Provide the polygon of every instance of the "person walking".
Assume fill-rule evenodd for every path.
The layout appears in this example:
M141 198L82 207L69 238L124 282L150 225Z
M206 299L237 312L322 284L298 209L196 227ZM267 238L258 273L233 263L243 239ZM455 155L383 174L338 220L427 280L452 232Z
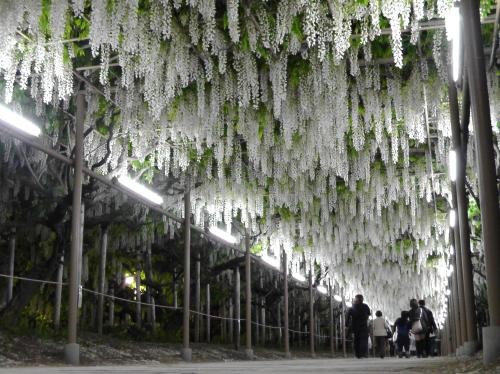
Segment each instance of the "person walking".
M424 344L425 356L433 356L433 341L430 335L436 333L438 329L434 319L432 311L425 306L425 300L422 299L418 301L419 306L425 313L427 317L428 321L428 326L425 335L425 342Z
M373 332L375 343L376 355L383 359L385 356L385 350L386 340L388 333L391 330L386 321L382 316L382 313L379 309L376 313L376 317L373 321Z
M411 325L411 332L415 338L416 349L418 358L424 357L425 338L426 334L429 324L427 316L425 310L419 307L418 303L416 299L411 299L410 304L409 317Z
M370 308L364 303L364 299L362 295L359 294L355 296L353 306L349 309L346 321L350 321L350 330L354 335L354 344L355 356L358 358L368 358L368 339L369 335L368 326L368 319L371 313Z
M410 338L409 334L411 328L409 318L409 313L406 311L401 311L401 317L395 320L394 326L394 330L397 334L397 338L396 340L398 357L401 358L403 357L403 353L408 359L410 356ZM402 352L404 348L404 353Z

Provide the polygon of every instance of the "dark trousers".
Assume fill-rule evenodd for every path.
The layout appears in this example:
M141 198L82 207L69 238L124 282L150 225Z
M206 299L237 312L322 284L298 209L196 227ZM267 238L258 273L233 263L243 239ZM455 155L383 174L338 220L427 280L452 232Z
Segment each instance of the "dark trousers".
M415 344L416 344L417 357L418 356L423 356L424 352L425 346L426 341L425 338L421 338L420 340L416 340Z
M428 332L425 337L425 345L424 350L425 348L425 354L429 356L433 356L433 342L430 336L430 332Z
M385 346L386 336L375 336L376 351L376 355L380 357L384 357L385 355Z
M355 355L357 358L368 357L368 332L366 331L361 331L357 332L354 332L354 345Z
M404 348L405 351L408 355L409 353L410 340L409 336L399 336L398 334L397 339L397 346L398 354L401 354Z

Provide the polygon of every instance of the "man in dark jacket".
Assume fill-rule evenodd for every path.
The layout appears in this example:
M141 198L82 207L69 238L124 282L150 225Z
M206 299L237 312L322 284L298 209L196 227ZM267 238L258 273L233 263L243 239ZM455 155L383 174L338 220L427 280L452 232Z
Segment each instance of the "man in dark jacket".
M433 353L432 340L430 336L431 333L435 333L437 330L437 326L434 319L432 311L425 306L425 300L419 300L419 304L420 308L422 308L425 313L427 317L428 327L425 336L425 340L424 347L426 354L426 355L433 356Z
M350 324L350 328L354 335L354 347L356 358L368 358L368 338L369 334L368 325L368 319L371 313L369 307L363 303L364 299L362 295L356 295L352 307L349 309L346 321Z

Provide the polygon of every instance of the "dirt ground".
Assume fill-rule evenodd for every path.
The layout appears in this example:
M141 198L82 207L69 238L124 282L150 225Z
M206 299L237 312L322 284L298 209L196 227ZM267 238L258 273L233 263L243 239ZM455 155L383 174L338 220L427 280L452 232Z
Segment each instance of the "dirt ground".
M174 343L160 343L124 340L107 336L101 337L95 334L84 334L80 339L81 365L149 365L179 362L183 361L180 355L181 345ZM11 333L0 332L0 367L45 366L55 366L64 365L63 347L65 343L64 339L54 339L15 335ZM494 364L486 366L482 364L481 352L470 358L452 358L443 363L439 368L431 368L422 369L422 372L446 373L500 373L500 361ZM193 354L193 361L200 362L245 360L244 346L238 351L227 345L198 343L200 344L192 344ZM277 360L284 359L284 352L277 350L255 347L254 352L257 360ZM310 358L309 352L293 350L293 359ZM318 352L316 358L331 358L330 352Z

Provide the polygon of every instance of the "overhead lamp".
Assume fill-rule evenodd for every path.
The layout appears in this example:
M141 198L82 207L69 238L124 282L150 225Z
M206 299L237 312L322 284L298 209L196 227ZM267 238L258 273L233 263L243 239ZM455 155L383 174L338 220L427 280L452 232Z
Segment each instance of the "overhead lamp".
M8 125L24 132L30 135L37 137L39 136L41 132L40 128L33 123L17 113L13 111L7 107L0 104L0 121Z
M447 38L447 40L451 42L452 46L452 77L455 82L459 79L460 66L460 62L461 32L460 23L461 19L459 7L454 6L450 8L445 16L445 23Z
M336 294L335 296L334 294L334 299L338 302L342 302L342 298L341 296Z
M451 294L451 290L450 289L446 289L445 291L445 295L448 296Z
M319 292L326 295L328 292L326 287L322 285L318 285L316 288L318 292Z
M454 255L455 251L454 250L454 246L452 245L450 245L450 255Z
M123 175L118 178L119 183L126 187L128 189L135 193L156 204L160 206L163 202L163 198L160 195L141 184L137 182L131 178L127 176Z
M306 280L305 276L300 273L296 272L293 272L292 275L292 277L298 281L303 282L307 281Z
M215 226L214 226L209 229L209 230L211 233L227 242L231 244L235 244L237 241L237 239L229 233Z
M454 269L453 265L450 265L447 271L447 273L448 277L452 275L454 270Z
M454 228L456 223L456 214L454 209L451 209L449 212L449 226L452 228Z
M449 176L451 181L454 182L456 181L457 173L457 163L456 154L455 150L450 150L449 153L449 163L448 167L449 171Z
M348 301L346 302L346 306L350 308L351 306L352 308L352 302Z
M134 281L134 277L130 275L126 275L124 279L124 282L125 286L130 286L132 285Z
M263 261L275 268L278 269L280 268L280 263L278 258L264 254L261 258Z

